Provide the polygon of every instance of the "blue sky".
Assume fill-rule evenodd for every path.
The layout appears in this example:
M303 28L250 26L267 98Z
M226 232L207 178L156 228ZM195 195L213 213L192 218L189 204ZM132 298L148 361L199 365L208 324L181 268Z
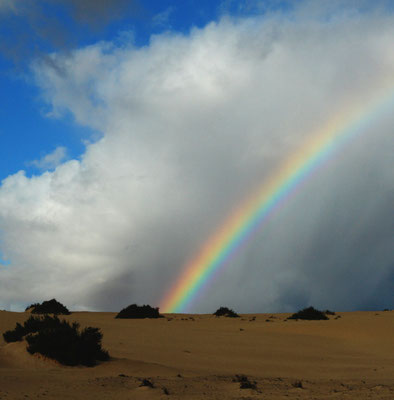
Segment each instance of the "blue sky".
M132 0L0 0L0 203L0 308L19 310L32 303L55 297L72 309L117 310L133 302L157 305L186 265L239 204L266 181L308 138L335 118L379 99L394 83L394 32L393 7L391 1L345 0L324 1L204 0ZM394 114L389 112L377 118L346 148L313 176L225 267L190 312L210 312L224 303L240 312L292 311L308 305L332 309L364 309L392 307L394 274L392 229L393 173L392 129Z

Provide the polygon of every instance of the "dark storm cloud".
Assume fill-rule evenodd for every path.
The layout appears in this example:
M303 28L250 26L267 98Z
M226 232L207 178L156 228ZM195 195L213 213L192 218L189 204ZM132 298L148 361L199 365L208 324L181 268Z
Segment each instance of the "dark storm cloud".
M121 273L116 273L100 284L97 284L85 293L84 306L88 309L96 309L104 311L116 312L127 306L136 302L135 296L134 296L136 281L134 271L125 271Z
M11 3L0 3L0 23L2 28L0 35L0 52L7 58L18 64L29 62L31 57L45 54L50 50L54 51L70 49L76 46L81 38L92 38L114 21L127 18L143 18L144 12L139 0L16 0Z

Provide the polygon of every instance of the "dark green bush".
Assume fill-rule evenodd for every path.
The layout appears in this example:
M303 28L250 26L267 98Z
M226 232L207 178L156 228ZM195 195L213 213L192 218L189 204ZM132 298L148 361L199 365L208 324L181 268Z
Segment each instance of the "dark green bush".
M13 330L9 330L2 334L4 339L7 343L12 342L21 341L26 333L25 329L21 324L17 323L15 329Z
M31 316L30 318L25 321L23 326L17 322L15 329L13 330L6 331L3 335L4 340L8 343L11 342L21 341L26 334L37 332L44 324L47 326L51 323L46 316L42 319L35 317Z
M292 319L313 320L326 320L330 319L326 316L326 313L318 310L313 307L309 307L299 311L288 318L288 319Z
M33 304L26 309L26 311L31 308L33 308L32 309L31 313L36 314L44 314L67 315L71 314L69 310L62 304L55 299L52 299L48 301L45 301L41 304L37 303Z
M161 318L162 316L159 312L159 308L154 308L149 305L138 306L137 304L133 304L123 309L117 314L115 318L128 319L132 319L155 318Z
M24 336L28 344L27 349L30 354L39 353L45 356L56 360L62 364L71 366L78 365L93 366L97 364L97 361L105 361L109 359L109 355L107 351L103 350L101 346L102 334L98 328L88 327L80 331L79 324L75 322L71 324L63 319L61 322L57 316L53 317L46 315L43 318L31 316L23 325L17 324L14 331L8 331L2 335L7 342L21 340Z
M218 316L216 317L222 316L235 318L239 317L239 315L231 309L230 309L226 307L221 307L212 315Z

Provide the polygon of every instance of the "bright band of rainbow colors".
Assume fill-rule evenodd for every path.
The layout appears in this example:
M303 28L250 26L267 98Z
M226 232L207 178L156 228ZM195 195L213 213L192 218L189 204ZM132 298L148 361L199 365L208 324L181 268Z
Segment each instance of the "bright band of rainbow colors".
M273 174L263 183L261 187L240 206L224 223L219 229L205 244L196 255L183 269L179 278L161 301L160 306L162 311L171 313L184 312L196 299L206 285L215 277L231 258L275 210L286 201L291 194L328 160L337 151L344 148L351 139L362 132L380 115L391 108L394 103L394 95L392 85L387 85L373 97L359 106L341 113L334 118L321 130L315 133L300 147L298 152L291 157Z

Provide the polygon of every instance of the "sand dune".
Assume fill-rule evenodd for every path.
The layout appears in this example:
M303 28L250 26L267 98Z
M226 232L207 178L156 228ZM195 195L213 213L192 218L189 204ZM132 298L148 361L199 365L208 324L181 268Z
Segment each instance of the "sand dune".
M268 314L242 315L239 319L219 318L208 315L168 315L158 320L118 320L113 313L96 313L78 312L64 318L71 321L77 320L82 326L99 326L104 334L103 345L110 353L112 359L93 368L79 367L64 367L51 360L28 354L23 343L6 344L1 336L0 343L0 399L44 398L49 399L219 399L281 399L285 398L326 399L394 399L394 312L365 312L337 313L341 318L330 317L329 321L300 321L285 320L288 314ZM23 322L30 314L4 312L0 313L0 332L14 328L16 322ZM236 376L244 373L251 382L256 382L256 389L241 389ZM139 386L146 377L154 386Z

